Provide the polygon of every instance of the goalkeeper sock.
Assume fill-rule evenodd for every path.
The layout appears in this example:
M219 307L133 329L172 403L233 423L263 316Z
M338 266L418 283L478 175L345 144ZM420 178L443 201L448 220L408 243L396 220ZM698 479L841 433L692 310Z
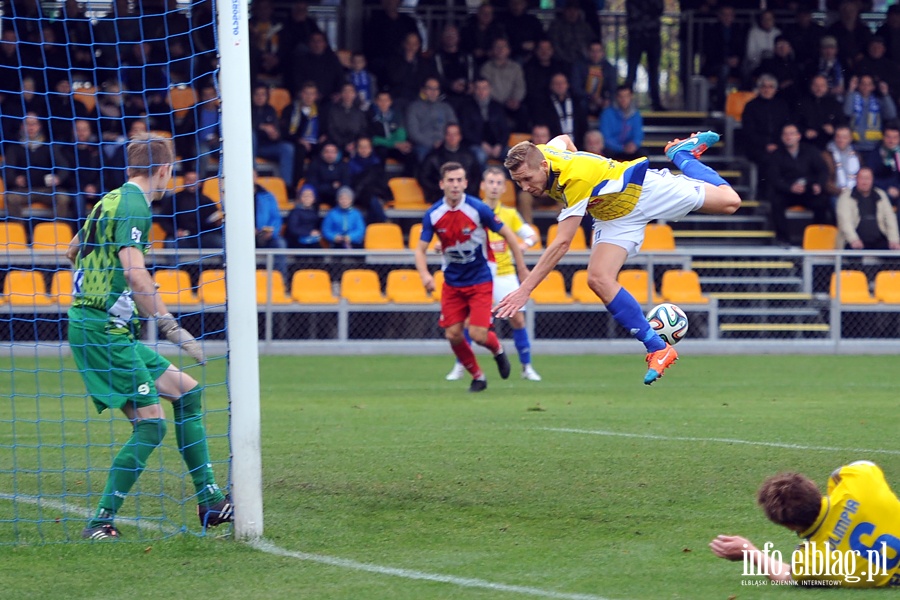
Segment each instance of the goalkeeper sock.
M521 365L527 365L531 363L530 354L530 342L527 329L524 328L520 329L513 329L513 336L514 344L518 353L519 358Z
M475 379L483 378L483 373L480 368L471 347L467 342L463 342L456 344L451 343L451 347L458 360Z
M723 185L730 185L727 181L722 178L715 170L697 159L687 151L683 150L676 153L673 161L682 171L685 176L706 182L716 186Z
M202 394L201 387L198 385L173 403L175 430L178 447L195 487L199 504L211 504L224 500L224 495L216 484L213 470L211 466L205 429L202 420L201 400Z
M628 330L630 334L645 345L648 353L664 349L666 345L650 325L642 311L640 306L631 294L621 287L619 291L607 307L615 321Z
M148 458L165 436L167 427L166 420L149 419L136 422L132 435L114 459L98 509L88 526L93 527L111 522L124 501L125 497L139 477L145 467Z

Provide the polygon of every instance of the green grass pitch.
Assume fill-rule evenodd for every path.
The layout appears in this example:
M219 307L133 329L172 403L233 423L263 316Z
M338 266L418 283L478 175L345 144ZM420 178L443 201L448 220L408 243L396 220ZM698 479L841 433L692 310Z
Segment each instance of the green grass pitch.
M1 361L0 368L0 595L4 599L171 598L423 600L532 598L629 600L666 598L705 599L806 597L848 598L871 592L745 586L740 564L716 559L706 546L717 533L739 533L789 554L797 537L767 522L754 503L754 492L766 475L796 469L823 482L836 466L862 458L882 465L890 482L900 486L900 445L896 433L896 356L693 356L686 345L679 363L652 387L643 386L643 356L535 356L543 383L519 380L514 356L512 379L501 382L490 359L478 354L490 380L487 392L467 395L468 381L444 382L452 357L262 357L261 374L265 538L280 555L212 535L200 538L191 507L178 505L186 492L172 426L164 449L152 458L141 483L147 492L166 491L162 500L130 495L122 512L131 516L139 503L150 527L121 526L125 541L111 544L41 543L35 525L14 526L12 504L3 494L38 492L28 469L52 465L62 453L53 446L127 437L127 424L94 416L76 371L54 374L60 359ZM65 486L80 511L94 504L115 446L68 452L66 473L45 473L46 490ZM51 543L75 534L84 526L80 514L45 510L40 532ZM227 406L224 360L190 371L209 385L205 404L217 410ZM153 515L161 511L183 517L192 533L172 535L168 524L154 529ZM227 417L220 411L207 417L211 434L224 434ZM10 473L13 412L16 418L18 477ZM226 459L225 439L212 438L213 458ZM34 518L38 509L19 504L20 517ZM32 448L39 433L47 449ZM219 462L217 472L223 480L228 467Z

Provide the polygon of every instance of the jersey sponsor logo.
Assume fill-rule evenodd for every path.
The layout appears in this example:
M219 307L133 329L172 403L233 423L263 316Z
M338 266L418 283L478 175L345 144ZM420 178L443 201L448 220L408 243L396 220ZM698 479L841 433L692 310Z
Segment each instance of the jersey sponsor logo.
M131 234L131 239L135 242L140 242L142 235L142 233L140 229L136 227L132 227Z
M150 392L150 387L148 383L144 383L140 385L139 384L137 392L141 395L147 396Z

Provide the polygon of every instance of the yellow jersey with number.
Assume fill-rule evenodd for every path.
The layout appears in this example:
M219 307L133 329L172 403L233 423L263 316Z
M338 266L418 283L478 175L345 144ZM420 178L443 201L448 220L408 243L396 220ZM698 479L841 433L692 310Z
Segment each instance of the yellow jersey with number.
M507 275L516 273L512 255L505 238L498 233L489 230L488 235L489 244L493 252L496 265L496 275ZM499 219L521 238L526 238L534 235L534 230L526 223L517 210L505 206L498 202L497 206L493 210Z
M607 221L622 217L633 211L641 194L643 180L649 165L648 159L644 157L628 162L623 162L586 152L572 152L557 149L544 145L536 145L549 164L548 194L552 199L565 205L559 216L559 221L574 215L582 215L586 212L598 220Z
M900 585L900 501L888 485L881 469L872 462L858 461L839 468L829 478L827 495L823 497L820 512L813 526L799 535L807 540L798 546L792 556L792 580L813 583L826 580L847 587L876 587Z

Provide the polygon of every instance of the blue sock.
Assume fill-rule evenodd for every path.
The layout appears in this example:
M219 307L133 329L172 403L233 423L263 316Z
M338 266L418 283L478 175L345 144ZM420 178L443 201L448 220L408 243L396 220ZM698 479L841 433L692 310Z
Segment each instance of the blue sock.
M722 178L715 170L698 160L688 152L683 150L676 153L674 157L673 162L686 176L706 182L716 186L723 185L730 185L727 181Z
M513 334L514 344L518 353L520 362L523 366L531 363L530 354L530 341L528 335L527 329L524 328L520 329L513 329Z
M648 353L664 349L666 344L651 327L640 306L631 294L622 287L611 302L607 304L607 308L617 323L621 325L629 331L631 335L644 344Z

